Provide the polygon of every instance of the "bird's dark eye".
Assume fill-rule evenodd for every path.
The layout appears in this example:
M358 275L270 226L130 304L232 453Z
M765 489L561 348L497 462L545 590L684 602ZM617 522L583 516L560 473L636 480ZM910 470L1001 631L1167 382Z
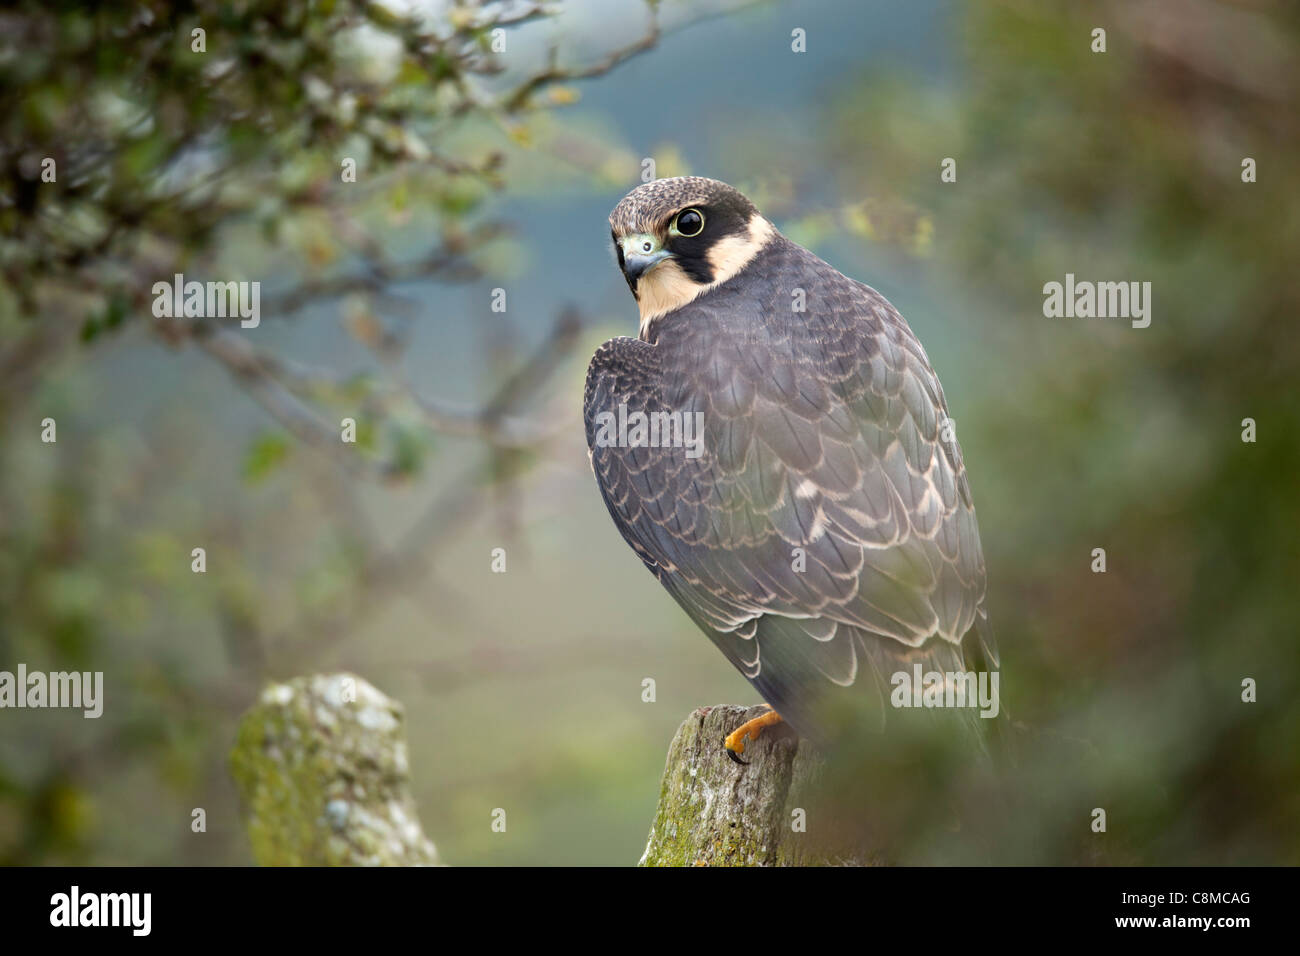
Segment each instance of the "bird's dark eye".
M685 237L692 237L697 236L702 232L704 225L704 216L698 209L691 208L683 211L678 216L675 223L676 232Z

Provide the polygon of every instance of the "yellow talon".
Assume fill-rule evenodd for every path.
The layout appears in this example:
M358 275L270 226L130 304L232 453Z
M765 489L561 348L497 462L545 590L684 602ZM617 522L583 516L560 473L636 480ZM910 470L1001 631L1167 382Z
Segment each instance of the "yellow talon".
M745 752L745 740L756 741L764 728L782 722L783 718L774 709L768 712L746 722L724 738L724 747L732 760L742 764L747 762L739 759L738 755Z

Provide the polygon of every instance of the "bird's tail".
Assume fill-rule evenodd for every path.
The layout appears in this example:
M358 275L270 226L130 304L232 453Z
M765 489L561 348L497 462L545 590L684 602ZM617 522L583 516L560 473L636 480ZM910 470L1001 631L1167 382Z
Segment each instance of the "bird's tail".
M915 649L892 639L866 633L859 635L859 651L867 662L869 675L859 674L859 682L873 682L874 688L863 688L880 703L876 729L891 735L933 737L939 746L968 752L972 744L988 758L1004 751L1008 716L1003 700L997 650L987 619L981 614L961 645L935 637Z

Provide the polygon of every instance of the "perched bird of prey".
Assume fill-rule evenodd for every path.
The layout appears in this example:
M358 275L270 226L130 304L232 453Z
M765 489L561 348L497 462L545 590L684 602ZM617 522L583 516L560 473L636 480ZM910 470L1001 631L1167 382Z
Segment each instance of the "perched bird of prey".
M612 338L597 350L586 375L584 416L593 471L615 525L643 563L774 710L730 735L724 743L733 757L767 725L784 718L800 736L823 740L837 704L867 702L882 720L897 671L965 671L963 646L997 666L985 608L985 570L972 495L942 389L923 347L899 313L875 290L846 276L784 236L738 190L711 178L685 177L652 181L627 194L609 216L614 252L640 310L640 336Z

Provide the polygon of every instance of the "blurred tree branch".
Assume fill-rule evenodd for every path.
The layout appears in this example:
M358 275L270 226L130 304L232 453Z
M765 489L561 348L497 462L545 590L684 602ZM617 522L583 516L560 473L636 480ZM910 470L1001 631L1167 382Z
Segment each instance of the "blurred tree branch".
M115 330L149 311L152 282L185 270L228 275L248 270L218 261L248 224L272 242L306 233L309 274L295 287L268 297L263 306L271 318L294 313L310 304L357 292L396 301L388 287L420 277L461 282L481 275L474 256L503 234L500 224L472 222L485 191L502 186L499 152L475 159L438 146L476 114L495 120L538 108L531 95L551 83L599 76L653 45L659 33L654 3L645 36L586 67L561 68L553 47L546 66L512 82L497 96L479 80L511 72L511 59L492 49L492 33L546 18L555 9L540 3L453 4L444 18L403 17L378 4L343 2L325 9L305 4L250 3L233 11L218 2L200 2L189 12L151 6L101 11L91 18L30 3L0 15L6 54L0 63L0 318L8 311L0 369L25 371L0 382L11 400L32 381L32 367L48 361L76 340ZM425 257L397 264L360 217L394 190L428 205L443 237ZM359 182L341 182L340 160L355 159ZM234 357L229 349L210 343L204 351L228 364ZM54 161L55 182L41 181L45 159ZM153 323L153 331L172 341L177 329ZM205 30L203 50L193 49L192 30ZM325 272L322 264L350 262L346 271ZM314 225L321 214L331 222L326 234ZM267 378L276 377L274 364L261 362ZM299 415L295 434L308 433Z
M32 824L16 860L43 860L81 839L59 808L124 762L152 757L161 776L212 757L211 730L246 704L261 678L345 639L400 591L432 587L430 564L455 530L472 521L537 462L570 418L556 412L548 391L578 342L580 316L565 310L532 353L503 355L504 376L481 406L453 402L411 382L401 368L413 320L431 318L426 285L479 281L508 232L486 202L507 183L499 130L514 138L528 115L572 100L538 95L552 84L602 75L653 44L659 28L653 2L645 38L588 66L528 65L528 43L512 32L555 13L547 3L453 3L437 17L396 15L384 4L203 0L181 7L147 2L82 10L26 1L0 11L0 429L13 430L38 386L60 362L123 334L200 354L219 368L308 454L298 459L294 495L330 512L323 549L269 587L293 595L292 614L280 619L252 563L229 562L203 589L177 587L194 534L215 553L247 554L274 530L251 532L226 511L158 526L141 500L176 495L186 445L163 433L126 438L127 457L113 473L132 488L106 526L88 506L117 437L52 446L53 484L32 484L10 442L0 444L4 492L21 497L23 508L0 510L0 650L13 659L36 649L52 661L98 661L97 640L112 634L133 658L124 678L137 693L137 710L94 736L52 740L16 798ZM380 364L377 372L354 373L297 360L232 320L155 316L152 286L179 273L198 279L263 280L262 319L271 324L339 302L347 330ZM473 440L482 457L435 486L398 541L386 544L363 504L364 486L414 478L436 436ZM214 625L226 652L226 672L199 677L171 647L145 648L134 631L140 610L162 590L203 602L193 620ZM365 436L352 446L340 441L339 419L354 416ZM294 590L320 572L331 584L305 598ZM273 464L290 453L273 431L265 459ZM493 51L496 30L508 31L508 53Z

